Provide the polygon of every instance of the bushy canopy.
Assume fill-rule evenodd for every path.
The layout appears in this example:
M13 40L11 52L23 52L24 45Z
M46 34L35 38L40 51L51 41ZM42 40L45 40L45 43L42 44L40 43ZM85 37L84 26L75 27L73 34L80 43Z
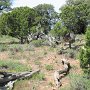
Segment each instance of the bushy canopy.
M85 69L85 71L87 71L90 75L90 28L88 28L86 34L86 45L81 49L80 56L80 64L81 68Z
M65 26L70 30L76 33L85 33L86 28L88 23L87 22L88 15L89 11L88 13L88 7L86 3L82 0L68 0L66 5L63 6L60 10L61 10L60 17Z

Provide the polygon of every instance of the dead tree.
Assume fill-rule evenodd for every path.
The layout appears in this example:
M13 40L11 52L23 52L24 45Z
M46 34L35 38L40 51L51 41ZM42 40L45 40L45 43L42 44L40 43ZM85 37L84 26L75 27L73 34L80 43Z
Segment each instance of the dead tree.
M68 74L71 67L70 68L70 64L66 59L62 59L62 63L64 67L64 69L60 70L54 72L54 80L57 87L60 87L62 85L61 81L62 77L63 77Z
M19 79L22 79L26 78L30 77L28 78L32 77L32 75L39 72L41 70L37 69L39 70L25 72L19 73L12 73L4 72L0 72L1 76L2 75L4 76L0 78L0 87L8 86L6 85L11 82L11 83L15 83L13 82Z
M61 78L59 72L60 71L55 71L54 74L54 80L57 87L60 87L62 85L61 82Z

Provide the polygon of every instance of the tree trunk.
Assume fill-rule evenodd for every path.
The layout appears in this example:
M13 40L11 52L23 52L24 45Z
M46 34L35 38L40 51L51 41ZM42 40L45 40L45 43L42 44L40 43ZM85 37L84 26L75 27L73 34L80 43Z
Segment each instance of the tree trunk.
M71 50L71 41L69 41L69 47Z
M70 69L70 63L65 59L63 59L62 62L63 66L64 64L64 69L60 70L54 72L54 78L56 85L56 86L60 87L62 85L61 80L64 76L68 74ZM63 74L63 75L62 76L62 74Z
M5 86L8 82L17 80L18 79L23 79L29 77L29 78L34 74L39 72L41 70L38 69L34 71L31 71L25 72L14 74L14 73L0 72L1 75L5 75L4 76L3 78L0 78L0 86Z
M19 43L24 44L23 37L21 37L21 42Z

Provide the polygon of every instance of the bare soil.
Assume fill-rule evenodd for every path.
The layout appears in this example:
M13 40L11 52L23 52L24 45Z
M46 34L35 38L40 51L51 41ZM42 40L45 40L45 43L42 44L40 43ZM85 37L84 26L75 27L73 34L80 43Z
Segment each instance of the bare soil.
M45 80L43 81L36 81L38 82L34 81L30 80L31 81L27 80L22 86L22 83L17 84L19 85L15 84L18 86L15 86L15 90L58 90L55 85L53 77L53 74L55 70L59 70L63 69L63 65L61 63L61 59L65 57L63 55L59 55L57 54L55 49L51 50L53 49L50 49L50 47L37 47L39 48L35 48L34 51L25 51L22 53L23 52L18 52L14 55L15 57L13 58L17 60L17 58L19 59L20 63L27 65L30 65L32 68L34 70L38 68L40 68L40 71L45 74ZM70 73L78 73L78 74L82 73L82 70L80 69L79 60L75 60L70 58L68 58L68 62L69 61L72 68L71 67ZM9 52L0 52L0 60L7 60L11 59L12 55L10 56ZM63 78L62 79L62 87L67 87L65 86L69 85L70 81L69 77L67 76ZM48 71L47 69L46 71L45 65L53 65L53 70ZM33 89L32 86L35 86L36 88L37 89ZM39 62L39 64L38 65L34 62Z

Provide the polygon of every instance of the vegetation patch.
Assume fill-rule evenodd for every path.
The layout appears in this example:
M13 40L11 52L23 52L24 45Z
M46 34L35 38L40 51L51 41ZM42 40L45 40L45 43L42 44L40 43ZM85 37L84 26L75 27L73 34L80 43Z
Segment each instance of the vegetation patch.
M89 90L90 88L90 80L83 77L84 76L86 75L81 75L77 74L73 73L75 74L70 74L69 77L71 81L70 84L70 90Z
M43 45L44 40L34 40L29 44L31 44L36 47L39 47Z
M46 70L50 71L54 69L53 65L47 65L46 63L45 68Z
M11 60L0 60L0 65L1 71L4 70L8 72L18 72L27 71L31 70L31 67L26 65L24 65L17 61ZM5 68L6 67L8 68Z
M41 62L39 60L35 60L35 64L37 65L41 65Z
M39 81L45 80L45 74L43 73L37 73L39 74L34 74L31 79L34 80L41 80Z
M0 52L7 51L8 47L8 46L4 44L0 44Z
M14 43L19 43L19 39L6 35L0 35L0 43L8 43L6 44L11 43L11 44Z

